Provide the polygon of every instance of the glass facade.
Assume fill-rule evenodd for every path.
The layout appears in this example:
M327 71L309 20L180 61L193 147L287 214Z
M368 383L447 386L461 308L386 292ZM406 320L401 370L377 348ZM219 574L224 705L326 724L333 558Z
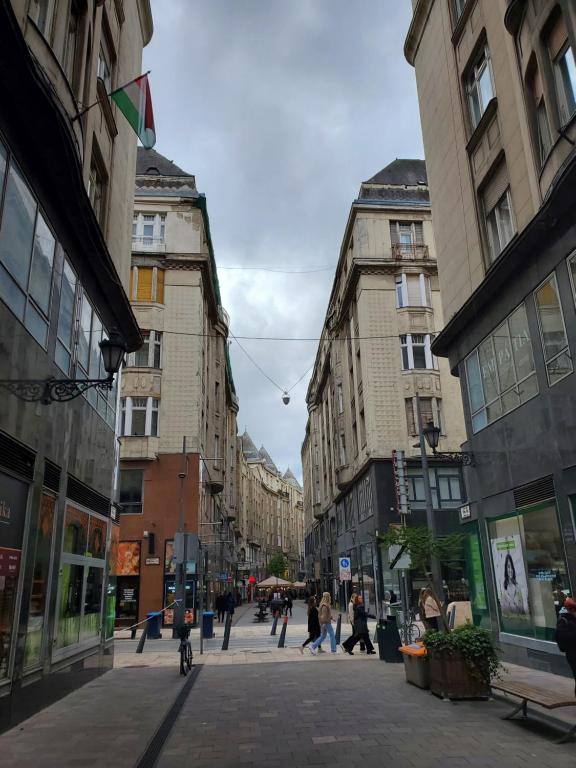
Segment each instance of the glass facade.
M554 639L558 607L555 595L560 591L569 597L572 593L567 570L566 558L555 503L552 501L515 511L512 515L488 521L488 526L492 563L498 606L500 627L503 632L550 641Z

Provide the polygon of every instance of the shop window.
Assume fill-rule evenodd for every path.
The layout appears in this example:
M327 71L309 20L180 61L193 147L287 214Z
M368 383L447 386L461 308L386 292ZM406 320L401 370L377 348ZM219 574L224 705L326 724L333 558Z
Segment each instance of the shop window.
M24 661L24 668L36 667L42 662L42 647L44 639L47 600L49 588L50 565L52 548L52 541L55 513L55 497L43 492L39 512L34 555L33 577L30 597Z
M55 361L65 374L69 376L72 358L77 279L67 259L65 258L60 289L60 299L57 334Z
M552 386L574 371L568 344L560 299L555 274L548 279L534 293L549 384Z
M159 399L150 397L127 397L121 399L121 427L120 434L123 436L158 436L158 419Z
M536 395L538 391L532 348L525 308L523 303L467 358L465 364L467 379L468 396L473 432L477 432Z
M491 67L491 61L488 47L484 46L471 67L466 79L466 90L468 99L470 119L473 130L478 125L489 103L495 95Z
M63 648L79 643L80 622L82 613L82 598L84 569L82 565L70 563L64 563L61 568L60 586L60 597L58 613L58 634L56 648Z
M501 630L508 633L553 641L559 606L555 602L555 592L561 591L567 596L571 594L561 534L555 504L547 503L525 510L517 510L513 515L488 522L493 570L498 603Z
M36 202L26 182L14 163L11 162L5 187L0 234L0 297L24 324L32 335L42 346L46 348L50 309L52 274L55 249L55 239ZM0 170L4 171L6 161L3 149Z
M143 489L144 471L140 469L129 469L131 470L122 469L120 472L119 495L119 502L122 508L122 513L142 513L143 509Z

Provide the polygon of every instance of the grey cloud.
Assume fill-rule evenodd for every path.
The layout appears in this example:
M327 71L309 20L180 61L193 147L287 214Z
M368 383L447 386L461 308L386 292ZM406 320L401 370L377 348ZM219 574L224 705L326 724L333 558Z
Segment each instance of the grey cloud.
M348 210L361 182L396 157L422 157L422 151L414 77L401 52L412 9L407 0L153 0L155 35L145 54L145 66L150 69L159 151L196 176L198 188L207 195L217 261L220 266L261 265L282 268L336 264ZM237 272L220 270L223 300L232 318L232 330L237 335L319 336L334 273L288 276L255 271ZM291 405L283 407L280 393L261 376L232 341L233 371L241 403L239 427L246 425L256 442L263 442L279 467L300 472L300 449L306 418L305 396L307 379L293 391ZM290 386L314 360L316 344L242 341L248 351L280 386Z

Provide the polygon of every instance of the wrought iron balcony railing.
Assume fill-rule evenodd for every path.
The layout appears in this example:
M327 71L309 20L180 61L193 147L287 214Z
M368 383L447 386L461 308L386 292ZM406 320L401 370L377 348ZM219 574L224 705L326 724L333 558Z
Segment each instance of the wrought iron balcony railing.
M426 260L430 259L429 249L427 245L421 244L410 244L396 243L392 245L392 257L399 260Z

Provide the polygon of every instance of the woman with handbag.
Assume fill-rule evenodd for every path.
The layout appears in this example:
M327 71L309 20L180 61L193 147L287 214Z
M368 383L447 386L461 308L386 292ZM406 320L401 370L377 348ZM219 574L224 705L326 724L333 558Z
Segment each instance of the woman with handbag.
M318 654L318 648L328 634L330 638L331 650L332 654L337 652L335 634L331 624L334 620L332 616L331 603L331 597L329 592L324 592L319 607L319 620L321 631L320 635L310 646L310 650L313 655Z

